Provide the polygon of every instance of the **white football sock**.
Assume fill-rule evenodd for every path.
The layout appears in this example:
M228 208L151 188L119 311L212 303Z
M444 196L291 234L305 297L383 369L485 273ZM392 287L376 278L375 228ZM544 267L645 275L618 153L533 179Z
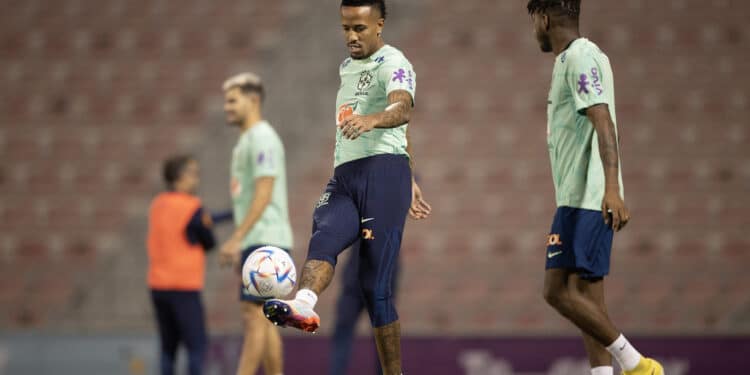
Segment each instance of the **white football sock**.
M600 366L591 369L591 375L614 375L614 372L613 367L609 366Z
M616 359L624 371L629 371L635 368L639 363L642 357L640 353L631 345L622 333L613 343L606 348L609 353Z
M318 297L312 290L308 289L300 289L296 294L295 298L296 300L306 304L311 308L314 308L316 303L317 303Z

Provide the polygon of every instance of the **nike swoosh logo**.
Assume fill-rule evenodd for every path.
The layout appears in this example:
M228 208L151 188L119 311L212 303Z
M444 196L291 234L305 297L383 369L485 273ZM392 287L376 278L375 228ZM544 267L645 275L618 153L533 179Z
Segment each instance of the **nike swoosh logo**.
M624 350L627 345L628 344L624 344L623 346L619 348L620 351Z
M362 218L361 221L361 223L364 223L375 220L374 218Z
M563 251L559 251L557 252L549 253L548 252L547 257L550 259L563 253Z

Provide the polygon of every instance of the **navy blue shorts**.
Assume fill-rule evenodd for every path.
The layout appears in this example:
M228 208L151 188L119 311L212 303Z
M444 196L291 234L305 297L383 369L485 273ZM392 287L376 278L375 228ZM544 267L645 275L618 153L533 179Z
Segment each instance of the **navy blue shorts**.
M547 244L547 254L546 269L564 269L575 270L583 279L601 279L609 273L611 252L613 237L613 230L603 220L601 211L590 210L570 207L559 207L555 214Z
M408 157L403 155L383 154L356 160L338 166L325 191L317 203L313 216L313 233L310 243L307 259L325 261L335 266L339 254L355 243L353 256L359 257L358 272L359 282L375 327L397 319L393 305L393 289L392 284L406 219L411 202L411 173Z
M257 297L248 293L241 281L240 282L239 291L239 295L240 301L245 302L250 302L258 304L264 303L268 298ZM240 266L239 271L240 272L246 260L250 255L254 251L260 248L269 245L251 245L242 251ZM290 253L289 249L280 248L288 253Z

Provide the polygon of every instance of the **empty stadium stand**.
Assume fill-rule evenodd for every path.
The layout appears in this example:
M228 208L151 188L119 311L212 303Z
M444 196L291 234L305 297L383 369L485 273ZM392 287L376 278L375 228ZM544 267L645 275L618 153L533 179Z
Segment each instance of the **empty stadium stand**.
M268 87L266 115L282 134L287 150L296 262L304 260L312 207L331 173L337 67L345 56L335 1L210 1L77 0L60 2L5 0L0 20L0 327L3 331L88 332L149 332L153 325L145 284L145 220L149 199L160 189L159 162L172 152L194 152L203 163L202 197L215 210L228 208L228 162L236 133L223 124L220 84L228 75L249 69L261 73ZM539 52L523 2L398 1L392 0L385 37L409 56L418 74L417 104L412 127L419 178L435 213L427 222L409 222L402 257L400 312L407 335L567 334L574 329L545 305L541 295L545 238L555 209L545 139L545 105L553 58ZM612 277L608 281L610 311L618 324L640 334L750 333L750 275L744 269L750 262L750 197L750 124L750 72L745 68L750 49L750 31L744 23L750 4L739 0L660 0L584 1L582 30L610 55L615 73L626 196L634 221L615 240ZM211 259L205 298L211 332L238 333L237 277ZM336 283L320 304L324 332L331 330Z

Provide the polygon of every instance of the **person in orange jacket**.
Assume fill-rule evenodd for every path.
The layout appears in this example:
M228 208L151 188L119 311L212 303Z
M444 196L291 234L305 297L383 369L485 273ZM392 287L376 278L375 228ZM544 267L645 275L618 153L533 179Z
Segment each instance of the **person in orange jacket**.
M165 375L174 374L177 349L181 342L187 348L190 375L201 375L207 344L204 310L201 295L204 284L206 252L214 248L215 240L212 231L213 221L209 213L205 211L199 198L195 196L199 181L199 164L193 157L185 155L170 157L163 165L163 177L168 189L154 198L150 206L147 244L149 261L148 281L160 336L160 374Z

